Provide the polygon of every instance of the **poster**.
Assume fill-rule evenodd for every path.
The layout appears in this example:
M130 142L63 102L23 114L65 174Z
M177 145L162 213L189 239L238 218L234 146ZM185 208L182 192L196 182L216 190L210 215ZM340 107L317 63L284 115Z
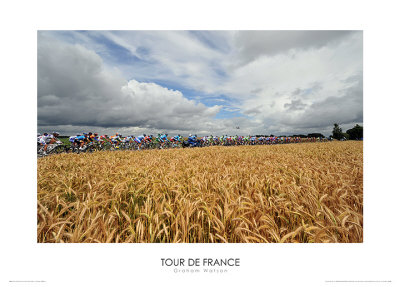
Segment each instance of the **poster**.
M3 4L3 11L11 11L2 21L4 34L7 40L4 45L5 83L3 118L4 135L21 139L4 152L3 172L4 190L2 253L3 272L1 278L3 286L82 286L93 285L102 286L136 284L196 285L217 284L240 286L247 285L298 286L395 286L398 279L394 267L398 249L396 245L396 170L394 164L396 157L396 135L393 126L396 122L395 72L391 64L396 62L398 42L395 36L395 10L392 4L379 7L363 3L325 5L311 1L306 4L291 2L286 4L222 3L195 4L174 2L166 3L70 3L58 6L49 2L34 5L30 3ZM358 31L362 38L362 53L361 72L363 125L366 129L363 141L363 229L362 242L342 243L150 243L39 243L38 236L38 167L32 139L38 131L38 122L51 118L51 110L42 118L43 99L37 97L41 92L38 80L43 73L39 59L40 51L48 52L37 48L42 44L41 31L78 31L77 35L84 42L85 31L109 31L115 37L118 31L167 30L160 32L181 36L186 34L178 31L218 31L255 30L268 31L293 30ZM188 94L184 87L196 87L205 94L210 93L207 87L196 86L201 77L185 78L185 70L193 68L192 75L213 78L232 72L219 59L210 56L219 73L207 75L207 57L192 67L184 66L184 71L171 70L188 82L180 88L182 97ZM318 90L318 85L304 86L287 90L294 96L279 104L285 109L298 114L299 109L312 107L313 103L300 98L301 87ZM222 109L218 103L210 101L199 106L194 94L187 104L193 110L199 109L204 119ZM83 42L78 47L71 41L68 47L58 47L62 52L69 47L85 54L96 64L100 54L106 57L107 51L90 52ZM290 63L313 50L326 51L326 44L316 43L312 49L301 47L301 52L291 54ZM124 91L138 96L140 83L150 83L144 78L139 80L133 77ZM179 98L179 88L159 82L155 88ZM255 124L231 121L230 131L249 129ZM257 118L257 104L249 100L245 116ZM225 105L225 114L218 119L223 122L236 117L232 102L229 111ZM251 57L260 53L256 44L250 47L242 60L253 61ZM117 75L101 73L100 84L119 80ZM227 92L229 87L242 88L235 80L223 90L217 80L212 88ZM315 57L311 55L306 59L308 70L316 67ZM107 69L114 72L123 74L123 68L111 64ZM75 76L77 81L80 76L71 71L60 84ZM354 63L357 53L350 55L343 63ZM328 63L335 67L342 59L332 57ZM48 96L46 105L55 105L57 100ZM71 63L72 59L59 63L62 70ZM271 79L278 74L265 70L265 74ZM60 115L68 102L64 102L56 112ZM353 79L343 71L343 81ZM138 49L138 59L147 52ZM74 103L73 107L79 110L83 104ZM100 86L98 92L104 91L109 86ZM345 105L337 112L343 112L349 105ZM245 42L262 37L253 36ZM323 75L325 71L321 68L317 74ZM166 48L166 42L161 42L161 48ZM205 36L199 32L197 40ZM305 47L313 40L308 38ZM56 77L53 72L46 77ZM106 59L99 62L109 64ZM296 74L303 77L299 69ZM77 86L66 86L72 90ZM252 71L242 71L246 75Z

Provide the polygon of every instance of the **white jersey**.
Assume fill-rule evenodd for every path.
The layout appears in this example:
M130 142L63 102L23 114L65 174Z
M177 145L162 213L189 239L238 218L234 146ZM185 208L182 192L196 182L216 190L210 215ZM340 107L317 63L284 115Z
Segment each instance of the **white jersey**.
M47 144L51 142L50 141L55 137L52 135L46 135L48 136L42 135L39 139L39 143L43 144Z

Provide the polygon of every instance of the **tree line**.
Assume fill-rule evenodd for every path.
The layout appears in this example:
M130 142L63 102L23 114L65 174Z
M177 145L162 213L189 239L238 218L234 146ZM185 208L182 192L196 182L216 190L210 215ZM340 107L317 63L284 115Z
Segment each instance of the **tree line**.
M362 140L363 138L363 127L357 124L352 128L348 130L345 132L343 132L339 125L340 124L335 123L333 129L332 134L332 138L339 140L345 139L352 140Z
M338 123L335 123L333 128L332 135L329 136L329 138L340 140L346 139L347 140L362 140L363 138L363 127L357 124L352 128L347 130L346 132L343 132ZM311 138L325 138L324 134L318 133L310 133L306 135L304 134L298 134L288 135L290 137ZM272 134L270 135L255 135L258 137L274 137L276 136ZM279 135L278 137L287 137L287 135Z

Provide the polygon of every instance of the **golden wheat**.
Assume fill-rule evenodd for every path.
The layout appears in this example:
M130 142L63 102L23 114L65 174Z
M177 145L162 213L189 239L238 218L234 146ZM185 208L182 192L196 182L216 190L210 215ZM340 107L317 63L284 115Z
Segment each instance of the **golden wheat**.
M37 224L37 242L46 242L227 242L232 243L261 242L363 242L363 151L361 142L330 142L323 143L264 146L214 147L205 148L110 152L99 152L91 154L64 154L38 159Z

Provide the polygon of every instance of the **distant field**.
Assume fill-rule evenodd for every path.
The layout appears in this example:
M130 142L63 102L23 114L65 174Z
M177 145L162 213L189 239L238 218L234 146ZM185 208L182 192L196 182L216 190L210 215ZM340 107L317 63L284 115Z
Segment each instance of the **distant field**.
M38 159L37 224L37 242L44 242L261 242L363 242L363 142L342 142L314 143L267 146L245 146L113 152L97 152L90 154L61 154Z
M70 146L69 138L59 138L60 141L64 144Z

